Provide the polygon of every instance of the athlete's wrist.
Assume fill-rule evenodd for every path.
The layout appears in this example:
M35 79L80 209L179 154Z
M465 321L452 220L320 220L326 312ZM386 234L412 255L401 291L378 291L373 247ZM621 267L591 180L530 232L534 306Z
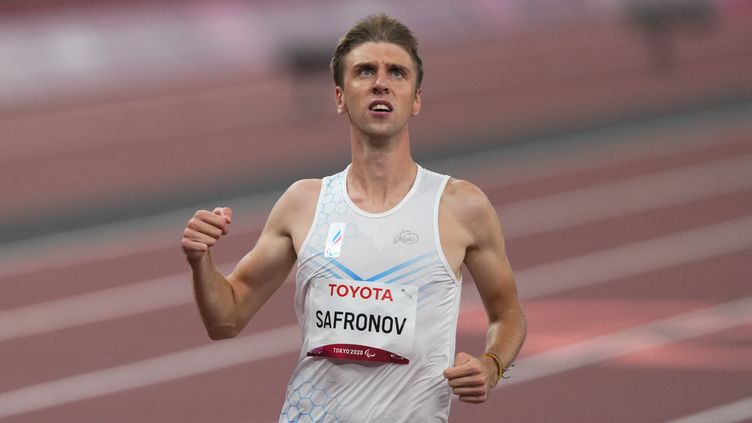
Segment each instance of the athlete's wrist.
M495 387L502 378L504 368L499 357L493 353L487 352L482 354L481 354L480 358L489 364L490 382L489 388Z

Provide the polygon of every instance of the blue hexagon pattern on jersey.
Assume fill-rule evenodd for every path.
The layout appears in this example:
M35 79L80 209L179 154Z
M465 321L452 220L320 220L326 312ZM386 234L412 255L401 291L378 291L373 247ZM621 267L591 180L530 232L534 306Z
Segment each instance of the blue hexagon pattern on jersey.
M337 414L337 409L339 406L339 402L336 397L329 395L325 389L315 386L300 373L288 385L288 395L282 408L279 421L289 423L317 422L332 423L341 421Z

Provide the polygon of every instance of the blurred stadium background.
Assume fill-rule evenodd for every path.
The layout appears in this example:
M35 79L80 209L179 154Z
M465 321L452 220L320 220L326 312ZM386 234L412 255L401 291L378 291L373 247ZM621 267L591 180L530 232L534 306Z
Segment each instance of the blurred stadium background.
M266 215L282 189L300 177L321 177L343 168L349 160L347 122L335 114L328 62L338 37L359 18L382 10L408 24L419 38L426 70L423 113L411 123L415 158L424 166L478 183L498 208L529 321L529 338L511 375L483 406L452 405L452 422L752 422L752 2L744 0L471 0L459 2L414 1L207 1L4 0L0 10L0 420L18 422L271 422L277 419L300 342L292 307L292 285L286 283L238 339L212 343L202 330L179 242L183 226L195 209L226 205L236 209L232 233L215 251L226 270L252 246ZM484 346L485 317L470 277L466 275L457 349L479 354ZM299 409L313 406L310 393L302 392Z

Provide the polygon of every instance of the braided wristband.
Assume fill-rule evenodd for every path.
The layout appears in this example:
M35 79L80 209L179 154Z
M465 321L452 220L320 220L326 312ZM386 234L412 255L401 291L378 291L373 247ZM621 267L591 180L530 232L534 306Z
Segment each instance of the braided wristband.
M480 357L482 357L480 358L487 357L491 358L494 362L497 368L497 382L502 379L504 369L500 359L496 354L488 352L485 352L487 353L483 353Z

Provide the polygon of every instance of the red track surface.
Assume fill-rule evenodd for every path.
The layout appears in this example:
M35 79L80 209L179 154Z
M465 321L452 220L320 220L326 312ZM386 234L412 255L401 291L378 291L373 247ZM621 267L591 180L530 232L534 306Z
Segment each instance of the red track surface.
M451 422L663 422L689 415L708 423L752 420L752 131L750 105L724 108L725 118L708 112L696 121L679 117L643 131L635 124L597 140L544 146L536 154L505 157L491 154L456 159L453 174L479 184L498 208L507 236L507 246L529 321L529 334L515 368L483 406L452 403ZM237 340L213 342L207 338L193 303L189 275L178 242L186 216L153 217L0 247L0 421L22 422L276 422L298 350L291 282L283 285ZM342 142L344 123L307 104L332 96L329 79L296 85L288 74L258 81L239 72L201 81L177 79L170 85L99 94L105 99L71 97L0 112L0 189L4 196L0 219L27 221L155 197L182 187L205 191L214 186L275 177L312 157L347 158ZM752 85L751 27L743 22L676 38L672 71L663 73L650 63L642 33L612 23L490 39L479 45L475 36L426 50L425 112L412 128L418 151L450 148L455 140L495 133L524 134L538 126L606 121L641 110L661 110L723 97ZM271 203L262 199L256 206L237 206L232 231L216 248L216 256L228 267L252 247ZM456 349L479 355L484 346L486 318L470 276L466 275ZM712 412L733 403L733 419Z
M724 249L707 248L704 242L683 243L679 237L698 228L717 228L726 223L731 230L714 232L709 242L724 243L736 234L752 234L752 180L747 187L700 198L579 223L541 233L508 237L508 251L517 275L529 321L529 336L509 381L502 382L485 405L452 404L451 422L657 422L670 420L752 397L752 307L734 309L732 301L751 299L752 235ZM180 221L167 226L161 236L175 239L174 245L145 245L142 252L102 259L79 258L75 263L45 268L14 273L8 268L0 277L0 416L15 422L276 422L286 385L298 354L294 332L244 345L242 340L296 323L292 310L293 284L285 284L237 340L213 343L207 339L190 296L190 283L178 245ZM512 183L487 177L477 181L502 210L510 210L510 222L501 217L509 233L514 233L514 210L527 202L559 195L563 202L576 190L618 183L632 177L685 169L730 158L743 158L752 153L752 137L747 128L738 128L734 137L719 136L702 146L671 144L667 148L635 152L626 159L615 155L594 165L553 168L537 176L535 162L529 164L526 180ZM56 301L172 275L165 292L144 298L178 298L176 303L147 310L122 313L77 323L60 323L78 316L93 316L102 299L64 307L38 330L27 329L32 318L42 319ZM458 332L458 349L477 354L483 349L486 322L471 280L467 277ZM237 216L234 233L223 241L216 254L225 262L233 262L253 244L258 228L257 216ZM659 250L655 258L665 264L643 268L643 260L617 267L619 257L629 260L627 253L614 255L617 261L587 257L661 237L672 247ZM608 276L579 287L553 289L568 277L565 270L545 270L563 262L572 263L569 271L585 280L594 272ZM205 358L171 356L156 368L167 369L162 377L146 360L208 345ZM552 290L527 296L524 289L544 274ZM182 363L189 369L181 377L171 373L166 363ZM247 355L230 364L228 352L235 345ZM36 304L41 306L21 320L18 309ZM137 363L115 377L113 367ZM685 315L705 308L707 313L694 317ZM219 369L201 368L211 362L219 363ZM15 335L7 335L12 327L21 328ZM273 348L268 354L255 351Z
M109 203L125 207L134 201L174 194L190 187L195 191L205 191L216 184L239 185L248 181L283 178L284 170L308 165L311 157L328 159L329 163L347 159L346 122L333 113L333 90L328 76L302 81L289 75L277 74L268 77L227 75L162 84L168 87L122 88L121 96L100 94L106 99L65 97L59 105L54 99L29 110L0 110L0 164L0 190L15 200L0 208L0 220L45 218L49 210L77 213ZM607 121L644 110L666 110L734 95L752 86L752 51L749 47L752 25L719 25L702 34L682 33L675 38L674 66L662 72L650 62L643 34L631 27L610 22L587 22L575 27L555 28L512 37L508 34L490 34L483 44L470 32L467 40L444 43L425 52L426 75L422 116L411 124L416 150L423 152L445 149L457 150L456 141L475 137L488 139L493 133L512 137L551 126ZM48 189L51 180L56 181L56 190Z

